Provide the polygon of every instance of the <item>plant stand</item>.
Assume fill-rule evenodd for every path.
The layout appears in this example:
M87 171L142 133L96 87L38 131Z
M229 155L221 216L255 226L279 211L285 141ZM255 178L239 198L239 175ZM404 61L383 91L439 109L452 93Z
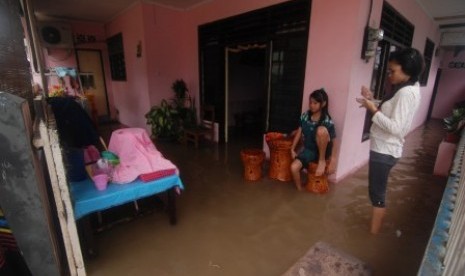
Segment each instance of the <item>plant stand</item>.
M452 164L453 156L454 156L457 145L456 143L451 143L443 140L440 144L438 149L438 153L436 159L433 173L434 175L443 176L448 176Z

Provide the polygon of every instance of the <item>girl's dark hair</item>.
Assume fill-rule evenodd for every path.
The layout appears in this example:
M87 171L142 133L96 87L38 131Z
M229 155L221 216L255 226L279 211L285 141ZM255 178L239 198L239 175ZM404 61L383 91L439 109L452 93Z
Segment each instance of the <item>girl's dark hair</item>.
M322 106L320 119L318 123L320 125L322 124L326 117L327 116L330 120L331 118L328 111L329 101L329 99L326 91L322 88L312 92L309 97L309 101L311 97L312 98L316 101L321 104L326 103L324 106Z
M389 60L399 64L402 68L402 71L406 74L410 76L410 83L414 83L418 81L420 76L424 69L424 63L422 55L417 49L411 48L406 48L395 51L390 54Z

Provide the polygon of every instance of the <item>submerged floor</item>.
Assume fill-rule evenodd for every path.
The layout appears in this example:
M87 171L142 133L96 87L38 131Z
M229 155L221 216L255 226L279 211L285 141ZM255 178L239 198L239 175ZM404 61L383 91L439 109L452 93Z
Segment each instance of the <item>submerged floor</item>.
M371 209L367 195L367 166L361 167L357 172L336 184L331 184L329 193L322 196L297 191L292 184L271 180L265 176L261 181L254 183L244 181L242 177L242 165L239 154L240 148L251 145L240 143L231 143L226 146L204 146L196 150L192 145L157 144L158 148L180 168L181 176L186 189L178 198L178 224L172 227L165 212L154 212L97 234L96 240L99 250L98 257L86 261L87 275L171 275L281 275L313 245L319 241L323 241L362 260L372 267L375 275L416 275L426 247L445 185L446 179L432 176L433 167L438 146L443 134L440 121L431 121L410 134L407 138L403 157L393 169L388 189L388 211L382 231L378 236L369 235L368 228Z

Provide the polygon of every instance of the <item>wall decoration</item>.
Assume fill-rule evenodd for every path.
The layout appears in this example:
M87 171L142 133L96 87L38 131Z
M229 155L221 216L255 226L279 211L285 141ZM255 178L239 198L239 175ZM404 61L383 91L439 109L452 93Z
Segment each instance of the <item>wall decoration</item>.
M98 40L96 40L96 36L94 35L83 34L79 33L75 33L74 36L74 43L77 44L92 43L94 43Z
M452 69L465 69L465 62L455 61L451 61L450 63L449 61L448 67Z

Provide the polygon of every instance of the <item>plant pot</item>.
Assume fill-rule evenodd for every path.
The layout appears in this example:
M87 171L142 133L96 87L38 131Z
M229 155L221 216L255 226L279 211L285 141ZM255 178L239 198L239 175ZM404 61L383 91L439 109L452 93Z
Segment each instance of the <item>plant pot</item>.
M433 173L433 175L444 176L448 176L453 160L457 145L456 143L451 143L444 140L439 144L438 151L436 157Z
M456 133L453 133L449 132L447 133L446 134L446 135L444 139L445 142L454 143L458 143L460 140L460 135Z

